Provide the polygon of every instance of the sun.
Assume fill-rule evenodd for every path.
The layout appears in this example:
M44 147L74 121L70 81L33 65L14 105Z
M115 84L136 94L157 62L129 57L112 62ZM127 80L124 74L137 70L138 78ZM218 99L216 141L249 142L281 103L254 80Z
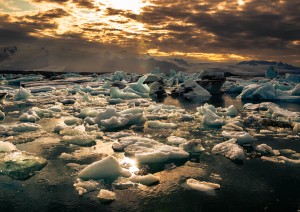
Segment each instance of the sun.
M99 0L100 3L104 3L106 6L114 9L125 10L129 10L137 14L141 12L142 7L146 6L144 5L146 4L142 1L144 0Z

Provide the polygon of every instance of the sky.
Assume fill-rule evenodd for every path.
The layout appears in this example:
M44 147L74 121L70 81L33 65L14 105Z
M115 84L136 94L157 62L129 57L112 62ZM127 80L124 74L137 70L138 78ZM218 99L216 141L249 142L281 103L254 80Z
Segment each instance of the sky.
M22 56L23 60L30 55L40 55L33 57L35 62L46 60L48 65L63 64L59 59L70 62L80 58L83 63L93 65L91 58L99 54L103 58L113 55L118 58L126 56L130 57L181 58L202 62L236 62L246 60L269 60L282 61L300 66L300 0L294 0L190 0L184 1L180 0L0 0L0 47L16 45L24 50ZM23 63L16 60L14 64Z

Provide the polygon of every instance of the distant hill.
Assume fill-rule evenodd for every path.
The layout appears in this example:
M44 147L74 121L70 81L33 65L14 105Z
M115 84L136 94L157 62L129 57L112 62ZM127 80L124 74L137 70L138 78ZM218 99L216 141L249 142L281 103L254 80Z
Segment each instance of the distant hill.
M0 47L0 62L7 59L11 56L17 52L17 48L16 46L13 46L9 47Z
M294 70L292 71L299 70L300 72L300 67L296 67L292 65L286 63L273 61L262 61L256 60L252 60L250 61L243 61L236 64L239 65L248 65L255 66L260 65L273 66L284 69L289 70Z

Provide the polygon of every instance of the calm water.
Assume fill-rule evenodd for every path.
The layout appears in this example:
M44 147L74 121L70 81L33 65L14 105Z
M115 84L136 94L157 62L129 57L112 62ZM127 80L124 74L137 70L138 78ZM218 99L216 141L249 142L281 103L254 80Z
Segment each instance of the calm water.
M196 162L189 162L184 165L170 170L166 170L159 173L161 181L158 185L150 187L141 187L124 190L114 190L117 195L117 200L109 205L103 205L96 198L98 191L89 193L80 198L73 185L76 178L76 171L66 167L66 163L57 158L62 152L67 151L66 147L53 138L44 137L35 142L19 145L17 148L40 155L47 159L49 163L40 173L25 181L17 181L4 176L0 176L0 211L100 211L228 211L282 211L287 212L300 210L300 169L266 162L254 158L246 161L241 165L234 163L222 156L204 154L192 157ZM209 194L195 191L190 189L185 185L185 180L191 177L201 180L220 183L221 189ZM266 143L276 149L290 148L300 153L300 140L276 139L269 137L257 141L256 143ZM223 107L234 104L238 110L245 104L229 95L219 95L210 99L208 103ZM163 103L178 105L190 110L194 109L204 103L194 102L184 102L168 97ZM299 105L281 103L280 105L293 111L300 111ZM207 132L198 131L200 138ZM55 119L53 122L45 123L50 126L55 125ZM111 185L108 183L104 185L107 189L111 189ZM103 149L107 148L107 144L103 143Z

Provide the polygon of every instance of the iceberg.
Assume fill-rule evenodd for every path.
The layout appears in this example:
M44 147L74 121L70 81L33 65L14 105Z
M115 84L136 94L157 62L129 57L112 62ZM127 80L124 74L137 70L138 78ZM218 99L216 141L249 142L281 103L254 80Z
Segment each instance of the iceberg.
M265 83L263 84L251 84L245 87L244 88L242 92L237 98L246 99L258 99L269 100L276 99L276 95L274 86L270 83Z
M265 73L265 77L271 79L276 78L278 74L278 73L274 68L273 66L270 66Z

